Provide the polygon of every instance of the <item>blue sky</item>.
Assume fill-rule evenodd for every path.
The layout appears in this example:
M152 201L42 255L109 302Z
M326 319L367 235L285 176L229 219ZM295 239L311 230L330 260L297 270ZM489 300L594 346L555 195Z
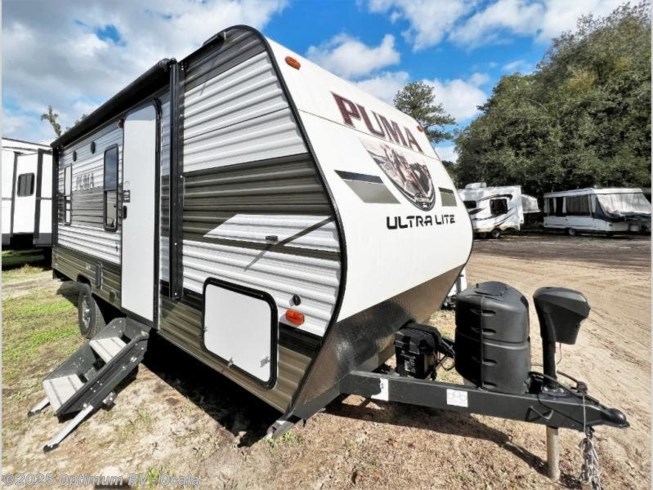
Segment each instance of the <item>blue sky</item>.
M531 71L547 50L552 38L574 27L581 14L608 15L622 0L215 0L149 0L131 1L69 0L63 3L46 0L6 0L3 4L3 136L46 142L54 136L48 124L40 121L40 114L52 103L64 127L72 125L81 114L90 112L163 57L182 58L217 31L234 24L248 24L262 30L266 35L390 103L397 90L410 81L422 80L433 86L437 101L464 127L477 115L476 106L484 102L502 75ZM444 159L456 159L451 143L439 145L438 151Z

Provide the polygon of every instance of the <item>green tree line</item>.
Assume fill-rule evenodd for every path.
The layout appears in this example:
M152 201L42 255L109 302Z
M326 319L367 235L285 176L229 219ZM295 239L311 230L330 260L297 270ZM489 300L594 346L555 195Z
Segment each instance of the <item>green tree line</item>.
M457 183L461 187L470 182L484 181L491 185L522 185L524 192L538 195L550 191L596 186L650 187L651 173L651 30L649 4L633 6L626 4L604 18L587 16L580 19L575 31L566 33L555 39L546 54L533 73L505 76L498 82L486 103L479 107L482 114L456 136L459 158L454 170Z

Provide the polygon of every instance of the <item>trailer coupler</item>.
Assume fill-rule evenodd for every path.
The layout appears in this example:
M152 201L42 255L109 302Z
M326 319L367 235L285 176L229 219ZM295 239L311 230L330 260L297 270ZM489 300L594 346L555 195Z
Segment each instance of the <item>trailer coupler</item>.
M566 428L584 431L589 427L603 425L624 428L629 426L626 416L620 410L605 407L581 389L564 387L563 389L547 391L543 388L539 391L520 394L494 392L470 386L404 377L393 374L384 374L372 372L353 371L339 383L340 394L355 394L368 398L385 401L402 403L438 409L479 414L545 425L552 427ZM544 383L537 383L539 375L534 373L532 377L534 382L532 386L544 386Z

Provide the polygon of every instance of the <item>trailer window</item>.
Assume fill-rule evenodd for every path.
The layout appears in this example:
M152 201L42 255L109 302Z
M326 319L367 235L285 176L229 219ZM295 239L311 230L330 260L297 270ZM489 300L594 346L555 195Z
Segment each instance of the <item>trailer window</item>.
M464 200L466 201L463 201L466 208L469 209L474 209L478 206L477 205L476 201L468 200Z
M508 212L508 200L505 198L490 199L490 210L492 216L497 216L505 214Z
M564 197L556 197L555 200L556 200L555 205L555 216L565 216L565 214L563 211L563 209Z
M33 195L34 191L34 181L35 173L26 173L18 176L17 187L17 197L24 197Z
M63 198L64 212L64 222L66 225L70 225L72 220L72 166L68 164L68 166L64 168L64 194Z
M117 229L118 209L118 165L119 153L117 145L113 145L104 152L104 183L103 187L104 199L104 228L109 231L114 231Z
M566 203L565 201L567 215L584 216L590 215L590 208L588 196L584 195L585 196L574 196L566 197Z

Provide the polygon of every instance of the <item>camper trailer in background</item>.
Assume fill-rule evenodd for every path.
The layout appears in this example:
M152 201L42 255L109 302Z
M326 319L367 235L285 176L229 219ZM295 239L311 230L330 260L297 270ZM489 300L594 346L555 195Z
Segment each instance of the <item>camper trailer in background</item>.
M2 137L2 243L3 247L16 248L51 247L52 211L52 154L49 146Z
M645 232L650 231L651 219L651 205L640 188L607 188L603 189L586 188L544 194L544 227L548 229L556 229L565 230L571 237L580 232L591 232L608 234L632 232Z
M521 186L487 187L485 183L470 183L458 191L466 207L470 216L474 232L478 236L485 239L488 235L494 238L499 238L503 231L509 230L518 231L524 222L524 213L539 213L538 201L533 197L521 194Z

